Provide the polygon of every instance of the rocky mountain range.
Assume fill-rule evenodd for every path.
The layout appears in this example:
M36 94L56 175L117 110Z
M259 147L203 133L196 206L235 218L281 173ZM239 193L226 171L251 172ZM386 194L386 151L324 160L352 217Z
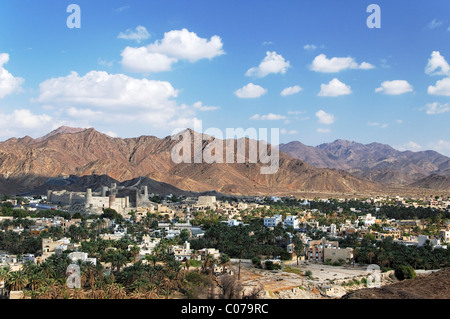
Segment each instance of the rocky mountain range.
M28 136L21 138L12 138L0 143L0 194L15 194L38 190L45 193L45 189L61 187L80 189L88 185L110 184L111 179L120 183L146 177L149 186L163 194L166 190L175 193L216 191L224 194L247 195L276 195L304 193L352 194L356 193L371 194L386 191L386 186L395 187L401 185L408 188L450 190L450 159L436 152L400 152L387 145L375 143L366 145L341 140L313 147L296 142L280 145L279 168L276 174L261 174L261 168L268 165L250 162L248 148L251 140L244 139L247 150L244 163L194 163L193 152L189 163L175 163L171 157L171 153L178 141L169 136L162 138L151 136L142 136L134 138L115 138L99 132L92 128L88 129L61 127L40 138L34 139ZM229 149L229 142L187 130L192 141L196 135L202 139L201 147L203 151L214 145L223 145L224 158ZM76 177L83 179L65 183Z
M114 138L92 129L75 129L63 127L35 140L28 136L21 138L12 138L0 143L0 193L12 194L32 190L45 184L48 179L73 176L105 175L120 182L140 177L144 177L173 186L182 190L199 192L214 191L229 194L291 194L297 192L308 191L336 193L375 192L383 189L381 185L363 178L356 177L345 171L315 167L281 152L277 174L263 175L260 170L264 164L250 162L247 154L245 163L183 163L175 164L171 158L171 151L177 142L169 136L161 139L154 136L142 136L134 138ZM214 141L223 143L226 151L226 141L205 138L202 145L203 150ZM189 135L200 134L189 130ZM244 143L250 143L247 138Z
M450 182L450 158L433 151L414 152L410 151L398 151L388 145L378 143L364 144L343 140L337 140L331 143L322 144L315 147L306 145L296 141L280 145L280 150L315 167L339 169L347 171L353 175L386 185L398 185L428 188L447 189Z

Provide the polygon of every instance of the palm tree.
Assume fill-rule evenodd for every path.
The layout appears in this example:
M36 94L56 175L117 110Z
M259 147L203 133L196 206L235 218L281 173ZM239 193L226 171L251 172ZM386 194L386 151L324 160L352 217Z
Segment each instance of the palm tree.
M153 255L146 255L145 258L148 262L152 262L154 268L156 265L157 260L158 262L158 258L157 256L152 254Z
M139 255L140 249L141 248L135 245L133 245L130 249L130 253L133 258L133 261L136 262L136 257Z
M8 277L10 270L10 268L8 267L4 267L0 268L0 283L3 283L3 288L0 289L0 295L3 295L5 293L6 281Z
M10 289L11 290L16 291L20 291L24 289L27 285L28 283L28 279L26 275L23 271L14 271L16 272L11 272L8 276L7 281L7 285Z
M369 251L367 254L367 256L369 259L369 263L372 264L372 260L374 256L375 258L375 253L373 251Z
M41 273L33 273L28 276L29 281L29 284L32 291L38 290L39 288L45 284L45 278L43 274Z

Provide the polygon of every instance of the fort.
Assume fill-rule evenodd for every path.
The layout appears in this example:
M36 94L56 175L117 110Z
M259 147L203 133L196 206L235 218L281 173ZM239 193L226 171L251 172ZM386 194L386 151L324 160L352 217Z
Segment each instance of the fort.
M47 190L47 202L70 208L76 208L88 213L101 214L102 210L106 208L110 208L115 210L121 214L127 213L140 207L148 207L152 205L151 201L149 199L148 190L148 186L132 186L130 187L118 186L114 182L110 187L102 186L98 192L94 192L89 188L84 192L75 192L63 190L59 191Z

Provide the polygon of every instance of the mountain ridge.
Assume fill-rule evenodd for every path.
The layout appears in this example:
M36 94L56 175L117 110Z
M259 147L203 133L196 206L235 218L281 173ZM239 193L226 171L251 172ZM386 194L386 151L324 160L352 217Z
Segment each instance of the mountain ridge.
M279 169L276 174L264 175L259 172L263 164L249 162L247 153L245 163L186 163L173 163L170 152L178 141L169 136L162 138L144 135L136 138L114 138L99 132L93 128L72 130L62 129L51 132L44 138L10 139L0 143L0 190L25 191L43 184L48 178L64 176L107 175L116 180L121 181L129 180L141 176L172 185L180 189L199 192L210 191L232 194L257 194L290 193L306 191L353 193L362 191L373 192L383 189L380 184L352 176L348 172L318 168L312 166L281 152L279 158ZM214 141L223 144L226 151L226 140L217 140L209 137L201 143L203 151ZM189 130L189 134L202 134ZM250 140L246 139L244 143L248 146Z
M295 141L285 144L280 144L280 150L294 157L317 167L339 169L347 171L356 176L385 184L405 186L412 184L431 175L440 175L450 177L450 158L431 150L417 152L407 151L399 151L388 145L375 142L368 144L364 144L356 142L338 139L330 143L324 143L315 147L311 146L307 146L299 142Z

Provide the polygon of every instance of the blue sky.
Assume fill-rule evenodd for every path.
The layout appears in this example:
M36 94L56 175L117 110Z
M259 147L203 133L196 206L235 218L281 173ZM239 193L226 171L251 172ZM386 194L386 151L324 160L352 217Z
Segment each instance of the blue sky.
M31 0L3 1L0 16L0 111L3 121L0 139L26 136L39 137L60 126L93 127L112 136L129 137L144 135L167 136L177 127L193 127L194 122L202 121L203 130L214 126L225 132L225 128L280 128L280 142L298 140L310 146L339 139L346 139L364 143L378 142L388 144L398 149L421 150L432 149L450 156L450 2L445 0L423 1L365 1L359 0L337 1L253 1L191 1ZM365 10L373 2L381 8L381 28L368 29L366 21L370 14ZM81 8L81 28L68 28L66 21L70 14L66 9L72 2Z

